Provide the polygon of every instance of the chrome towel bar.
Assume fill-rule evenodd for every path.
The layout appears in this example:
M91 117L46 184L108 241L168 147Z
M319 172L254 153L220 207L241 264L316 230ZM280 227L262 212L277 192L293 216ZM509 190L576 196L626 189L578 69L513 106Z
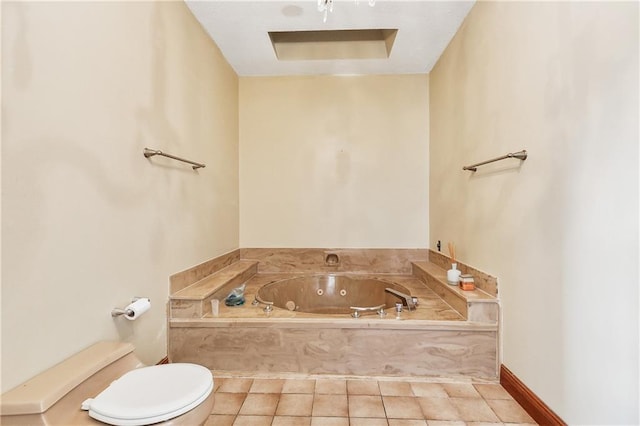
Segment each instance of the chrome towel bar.
M509 153L503 156L492 159L474 164L469 166L464 166L462 170L470 170L475 172L477 169L477 167L483 165L494 162L509 158L515 158L523 161L527 159L527 153L526 149L518 152L513 153Z
M146 159L153 156L158 155L173 159L179 161L191 164L194 171L198 169L198 168L202 168L206 167L205 164L195 162L178 157L165 153L159 150L153 150L148 148L144 148L143 154Z

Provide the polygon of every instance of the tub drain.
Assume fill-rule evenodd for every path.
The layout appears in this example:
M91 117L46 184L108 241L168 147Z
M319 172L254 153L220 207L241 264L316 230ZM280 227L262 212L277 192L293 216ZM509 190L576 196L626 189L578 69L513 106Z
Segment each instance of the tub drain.
M288 310L293 311L296 309L296 305L295 302L291 301L287 301L285 305Z

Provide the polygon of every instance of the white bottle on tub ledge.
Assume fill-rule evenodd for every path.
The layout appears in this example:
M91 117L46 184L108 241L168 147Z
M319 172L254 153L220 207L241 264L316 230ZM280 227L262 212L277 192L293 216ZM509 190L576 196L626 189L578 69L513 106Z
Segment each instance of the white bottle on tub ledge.
M461 275L461 271L457 270L457 263L452 263L452 267L451 269L447 271L447 280L448 284L453 285L458 285L460 276Z

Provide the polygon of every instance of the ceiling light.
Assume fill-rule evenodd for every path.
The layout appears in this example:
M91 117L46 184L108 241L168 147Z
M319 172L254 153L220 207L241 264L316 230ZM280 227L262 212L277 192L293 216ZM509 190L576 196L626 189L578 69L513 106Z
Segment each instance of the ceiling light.
M334 0L318 0L318 11L324 13L323 22L326 22L327 18L327 13L329 12L333 12L333 4ZM373 7L375 4L375 0L368 0L368 2L369 6ZM358 4L360 0L355 0L355 3Z

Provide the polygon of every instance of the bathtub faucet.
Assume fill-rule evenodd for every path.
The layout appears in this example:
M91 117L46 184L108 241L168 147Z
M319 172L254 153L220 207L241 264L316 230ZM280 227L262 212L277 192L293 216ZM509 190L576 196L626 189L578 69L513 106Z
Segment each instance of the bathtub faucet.
M256 293L253 303L252 301L252 305L256 306L261 303L261 304L265 305L263 309L264 312L267 313L272 312L274 303L270 301L266 301L262 300Z
M391 288L385 288L385 292L386 291L395 295L404 300L406 304L409 311L414 310L416 309L417 303L417 298L411 296Z

